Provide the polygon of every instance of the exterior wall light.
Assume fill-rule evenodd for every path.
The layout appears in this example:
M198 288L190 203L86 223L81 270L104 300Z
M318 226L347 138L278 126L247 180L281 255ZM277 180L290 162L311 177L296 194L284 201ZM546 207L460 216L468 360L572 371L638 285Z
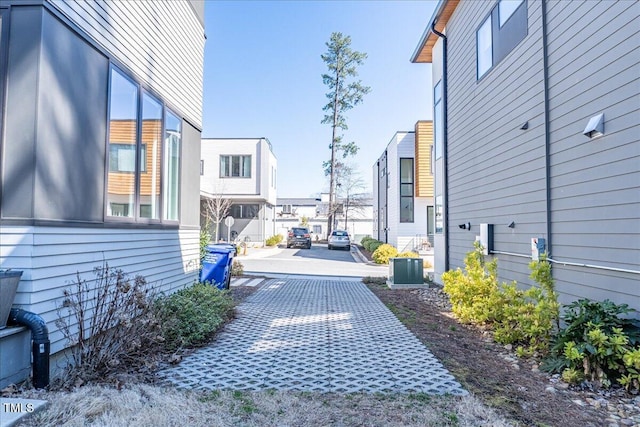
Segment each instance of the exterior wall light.
M471 226L470 222L466 222L468 223L460 224L458 225L460 229L466 230L470 230Z
M583 132L587 137L592 138L602 136L604 133L604 113L600 113L600 114L591 118Z

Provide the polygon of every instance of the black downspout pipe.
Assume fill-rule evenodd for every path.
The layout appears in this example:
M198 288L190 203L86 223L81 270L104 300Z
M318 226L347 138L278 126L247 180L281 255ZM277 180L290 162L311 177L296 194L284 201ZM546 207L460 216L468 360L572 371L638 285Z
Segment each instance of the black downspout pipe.
M551 187L550 156L550 115L548 63L548 49L547 26L547 4L546 0L542 0L541 6L542 10L542 31L543 53L543 70L544 92L544 113L545 149L545 172L546 194L546 224L547 246L546 251L549 258L551 258L552 245L551 212Z
M48 329L43 318L34 313L17 308L10 309L9 322L13 324L25 326L31 330L32 337L33 377L33 384L34 388L39 389L46 388L49 384L50 352L50 341L48 335Z
M444 255L445 271L449 271L449 225L448 202L448 96L447 67L447 37L443 34L437 31L435 27L437 20L434 20L431 27L431 31L443 41L443 56L442 77L443 91L442 95L443 109L443 171L443 190L444 224L444 234L445 246Z

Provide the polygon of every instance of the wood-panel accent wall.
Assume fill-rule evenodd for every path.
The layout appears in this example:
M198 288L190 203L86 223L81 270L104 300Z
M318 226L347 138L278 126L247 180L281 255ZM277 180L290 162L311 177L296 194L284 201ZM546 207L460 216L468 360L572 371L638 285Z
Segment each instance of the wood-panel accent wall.
M418 121L415 126L415 175L416 179L415 188L417 197L434 197L434 179L432 171L432 164L433 128L433 121Z

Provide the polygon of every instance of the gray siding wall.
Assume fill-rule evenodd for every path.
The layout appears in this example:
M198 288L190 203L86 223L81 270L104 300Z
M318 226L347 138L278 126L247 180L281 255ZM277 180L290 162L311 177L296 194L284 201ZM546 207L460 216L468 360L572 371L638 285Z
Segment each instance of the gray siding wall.
M202 118L204 46L204 30L197 13L190 1L84 1L58 0L49 2L64 14L112 55L129 68L137 77L163 96L174 108L197 128L202 128Z
M640 271L640 52L637 47L640 36L640 3L633 1L568 2L551 1L548 8L550 84L551 168L553 258L564 261ZM599 300L608 298L618 303L629 303L640 309L640 275L589 268L566 267L558 265L553 269L560 291L569 299L588 297ZM582 134L589 118L604 112L605 135L591 140Z
M449 225L450 268L462 267L465 254L471 250L481 223L495 224L495 249L499 251L529 254L531 237L545 237L546 225L544 126L544 95L541 21L541 2L528 1L528 35L514 50L485 74L481 80L476 80L476 30L497 2L460 2L446 29L448 40L448 74L449 102L448 109ZM526 259L500 255L499 267L501 279L529 283ZM471 222L471 231L459 229L458 224ZM529 130L519 130L525 121L529 122ZM506 227L512 220L517 224L514 229Z
M34 219L76 220L102 222L104 212L104 179L106 136L108 60L92 47L45 10L41 8L43 18L39 81L38 81L36 161L34 196ZM9 126L20 126L20 123L10 122Z
M638 46L640 35L640 3L627 1L555 1L548 1L547 13L549 61L551 253L554 260L554 276L563 304L578 298L608 299L640 309L639 275L640 265L640 57ZM546 237L546 206L543 49L541 1L528 0L528 35L509 55L491 69L478 81L476 77L476 30L497 2L460 2L446 29L449 40L449 167L450 268L462 267L465 253L469 251L482 223L495 224L495 250L528 255L531 237ZM515 280L530 285L528 259L500 253L499 272L501 280ZM601 112L605 117L605 135L590 140L582 133L589 119ZM459 229L458 224L471 222L471 232ZM566 266L562 261L604 268ZM520 130L520 125L528 121L529 130ZM605 268L631 270L627 272L612 271ZM513 220L515 228L506 227Z
M10 20L10 30L9 37L11 41L8 53L6 99L5 104L4 131L2 151L2 182L3 188L0 209L4 218L33 218L33 205L36 129L38 68L32 65L38 63L40 54L40 43L42 27L42 9L38 7L24 7L13 10Z

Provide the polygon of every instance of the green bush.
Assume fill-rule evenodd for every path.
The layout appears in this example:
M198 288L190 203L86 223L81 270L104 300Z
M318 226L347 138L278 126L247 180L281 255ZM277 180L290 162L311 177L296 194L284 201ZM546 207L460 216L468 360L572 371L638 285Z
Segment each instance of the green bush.
M411 258L419 258L419 256L417 253L410 251L406 251L397 254L396 257Z
M617 305L610 301L596 302L584 298L566 306L563 318L566 327L559 332L552 347L550 356L542 366L546 371L561 372L566 382L575 382L584 379L591 381L594 385L608 388L615 380L626 388L638 390L640 378L640 331L637 327L637 321L619 316L635 312L626 304Z
M233 300L227 291L222 291L213 286L202 283L198 283L168 296L161 297L155 301L154 308L159 319L165 347L169 350L197 345L207 342L210 338L233 314Z
M389 258L397 256L398 252L396 248L391 245L387 244L382 244L373 251L372 258L376 264L389 264Z
M361 239L360 244L364 247L366 242L373 240L376 240L369 236L367 235Z
M282 235L278 234L267 238L265 242L266 246L274 246L280 243L283 239Z
M501 302L498 290L497 269L497 259L485 263L482 247L476 242L475 249L465 256L465 272L459 268L454 271L448 271L442 274L443 290L449 297L454 315L464 323L482 324L495 322L500 316L500 306L496 303Z
M468 253L465 259L465 272L459 269L442 274L444 290L449 296L453 312L462 322L487 325L493 329L495 340L500 343L517 345L517 355L522 356L529 356L535 353L546 354L559 316L559 306L550 273L550 265L543 256L540 261L531 263L528 267L532 270L531 277L539 284L526 290L518 289L516 282L508 283L499 283L497 277L497 258L485 263L481 245L476 243L474 251Z
M382 245L383 245L383 243L377 240L373 239L371 240L366 242L365 246L364 247L367 251L371 252L375 252L376 249Z

